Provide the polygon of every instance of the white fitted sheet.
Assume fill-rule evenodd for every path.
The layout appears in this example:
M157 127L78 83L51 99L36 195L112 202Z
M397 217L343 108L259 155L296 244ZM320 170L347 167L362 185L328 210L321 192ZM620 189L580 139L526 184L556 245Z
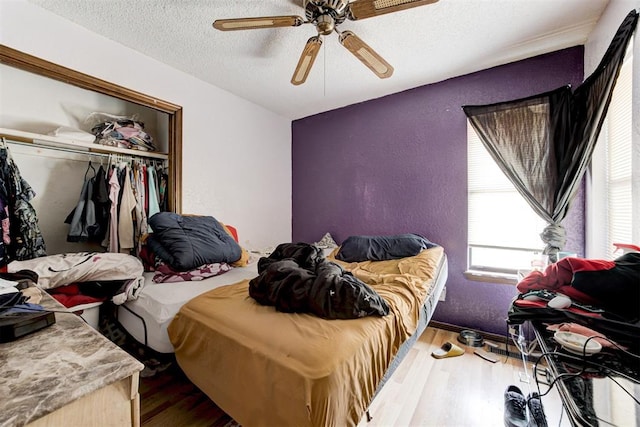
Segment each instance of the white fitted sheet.
M167 333L167 327L175 315L184 304L193 298L207 291L223 286L236 283L246 279L250 279L257 276L257 258L246 266L234 268L227 272L201 281L195 281L172 283L156 283L152 281L154 273L144 273L145 279L145 285L136 300L130 301L118 307L117 314L118 322L139 342L161 353L173 353L174 350Z

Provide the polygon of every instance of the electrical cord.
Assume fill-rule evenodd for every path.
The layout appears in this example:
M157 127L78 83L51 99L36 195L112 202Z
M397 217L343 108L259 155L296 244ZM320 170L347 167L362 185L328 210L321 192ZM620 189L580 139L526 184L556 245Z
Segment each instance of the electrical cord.
M599 368L601 372L610 372L612 369L604 365L590 361L586 357L587 355L586 350L589 341L596 338L605 340L610 343L619 351L629 356L640 359L640 356L630 352L622 348L616 343L608 338L603 336L596 336L594 335L586 339L583 345L582 354L581 356L576 356L561 352L556 351L543 353L534 364L534 372L540 360L544 357L550 355L562 356L565 359L571 359L583 362L585 366L583 368L580 372L582 374L586 369L586 365L590 365L594 367ZM636 380L621 372L614 371L620 376L631 381L635 382Z
M503 364L507 363L509 355L509 339L507 338L505 341L505 354L504 359L502 362ZM506 336L509 337L510 336L510 332L509 331L510 327L509 323L506 323L506 326L507 332Z
M545 385L549 388L544 392L541 391L540 383L538 375L538 365L541 360L556 355L566 357L578 360L583 360L578 357L571 356L564 353L553 351L555 352L544 352L536 361L534 365L534 376L536 383L536 387L538 391L538 397L541 401L543 397L549 394L558 381L573 378L579 378L584 372L586 368L584 366L580 371L573 373L563 373L556 376L550 383ZM559 426L561 425L562 416L564 411L561 411ZM527 406L531 398L531 396L527 396ZM547 374L545 378L549 379L548 370L546 370Z
M546 384L547 390L543 393L541 392L540 383L538 379L538 374L539 366L540 361L548 357L555 356L560 356L564 357L578 361L583 361L580 357L568 355L565 353L555 351L545 352L535 361L533 369L534 375L540 398L549 394L554 385L561 379L579 377L586 372L586 365L577 372L568 372L562 373L558 375L548 384Z
M526 398L527 406L533 397L540 399L549 394L558 381L564 381L569 379L582 377L590 368L595 369L611 380L615 384L637 404L640 405L640 401L622 384L610 373L614 372L621 377L636 383L637 381L622 372L619 372L599 363L594 362L587 359L587 349L590 341L597 338L602 339L610 343L618 351L626 355L636 359L640 359L640 355L635 354L628 351L610 339L604 336L594 335L586 339L582 345L582 350L581 355L571 355L564 352L554 351L543 352L534 363L533 374L538 392L536 397L530 393ZM543 360L554 356L555 358L580 362L583 364L577 372L565 372L558 375L549 382L544 384L548 387L545 392L542 392L539 374L540 370L539 363ZM509 341L513 339L513 344L525 357L531 355L531 348L525 348L524 342L525 342L524 332L521 328L522 324L514 325L507 323L507 336L511 338L506 340L505 345L506 354L503 363L506 363L509 355ZM603 424L612 425L609 421L601 419L594 412L592 416ZM545 369L547 381L549 380L549 370ZM559 425L561 425L563 415L561 412Z
M634 396L621 384L612 376L611 375L607 375L607 377L620 387L623 391L629 395L636 403L636 404L640 405L640 400L639 400Z
M534 364L534 377L536 381L536 385L540 399L541 397L548 395L556 383L560 380L571 378L581 377L587 370L589 366L597 368L602 372L606 372L604 375L611 380L638 405L640 405L640 401L627 389L609 374L612 370L604 365L590 361L586 359L586 351L589 341L596 338L603 339L609 342L618 350L635 358L640 358L640 356L627 351L608 338L603 336L591 336L586 339L583 345L582 356L575 356L562 352L553 351L543 353ZM540 382L538 378L538 366L541 360L552 356L556 356L565 359L570 359L582 362L582 366L579 371L572 373L568 372L557 375L547 386L547 390L543 393L541 391ZM615 372L622 377L635 382L633 379L620 372ZM607 421L595 416L598 420L607 424L612 425ZM526 399L528 404L530 398Z

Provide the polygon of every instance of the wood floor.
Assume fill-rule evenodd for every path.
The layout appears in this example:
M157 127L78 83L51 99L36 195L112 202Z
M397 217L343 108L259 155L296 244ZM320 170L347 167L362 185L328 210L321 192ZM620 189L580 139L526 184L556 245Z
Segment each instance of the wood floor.
M431 352L447 341L456 342L457 333L428 327L370 406L370 413L373 419L367 423L366 416L357 427L404 426L436 426L441 427L456 426L503 426L503 394L508 385L517 385L525 395L538 389L533 381L529 384L520 381L520 377L524 375L523 362L517 359L498 356L500 360L495 364L484 360L473 354L473 348L466 348L466 353L460 357L441 359L432 358ZM212 426L219 427L237 426L232 419L222 411L192 384L175 366L151 378L141 378L140 390L141 398L141 426L146 427ZM549 426L569 426L568 418L563 414L559 397L554 390L542 399Z

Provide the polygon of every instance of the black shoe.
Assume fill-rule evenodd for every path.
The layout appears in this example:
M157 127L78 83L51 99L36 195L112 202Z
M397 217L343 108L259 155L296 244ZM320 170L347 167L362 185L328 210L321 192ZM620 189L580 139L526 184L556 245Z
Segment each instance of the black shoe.
M534 392L528 396L527 402L529 413L529 427L548 427L547 421L544 412L542 403L540 397L537 392Z
M504 397L505 400L504 405L504 421L505 427L528 427L526 407L526 400L520 389L512 384L506 389Z

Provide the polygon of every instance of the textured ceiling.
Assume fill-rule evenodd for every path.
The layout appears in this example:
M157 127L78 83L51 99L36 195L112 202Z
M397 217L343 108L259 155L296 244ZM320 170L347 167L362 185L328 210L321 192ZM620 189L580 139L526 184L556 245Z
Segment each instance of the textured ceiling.
M305 84L296 87L289 83L306 40L317 33L310 23L299 27L227 32L216 31L211 25L215 19L226 18L285 15L304 15L302 0L29 0L36 4L106 37L255 103L289 119L295 119L544 53L584 43L609 0L441 0L434 4L358 21L344 21L339 30L351 30L385 58L396 70L391 78L380 80L343 47L339 44L335 33L327 37Z

